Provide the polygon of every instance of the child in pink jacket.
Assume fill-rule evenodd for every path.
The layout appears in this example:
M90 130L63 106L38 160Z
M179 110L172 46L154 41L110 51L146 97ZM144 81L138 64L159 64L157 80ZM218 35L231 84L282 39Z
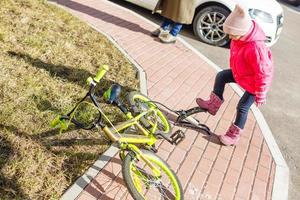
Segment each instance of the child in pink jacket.
M204 100L200 98L196 99L197 104L202 108L206 109L210 114L215 115L224 100L223 95L225 84L231 82L235 82L241 86L245 91L237 106L237 114L234 123L229 128L227 132L219 137L220 141L225 145L236 145L239 139L247 119L248 112L251 105L255 102L258 107L266 102L266 95L271 83L273 74L273 63L270 49L265 44L266 37L264 33L257 23L250 18L246 10L237 5L233 12L229 15L224 23L223 28L224 32L228 34L231 40L230 51L230 68L219 72L216 76L214 88L208 100Z

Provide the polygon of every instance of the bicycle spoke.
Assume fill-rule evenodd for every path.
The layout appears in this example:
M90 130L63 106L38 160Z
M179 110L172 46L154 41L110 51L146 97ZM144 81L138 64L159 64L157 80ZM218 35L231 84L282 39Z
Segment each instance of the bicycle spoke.
M152 128L153 127L157 125L158 130L165 131L165 126L162 121L160 117L157 116L157 114L152 113L148 113L150 114L145 115L145 118ZM142 102L138 102L139 108L140 110L147 111L149 108Z
M165 126L164 128L164 124L158 123L159 130L164 130Z
M176 198L175 197L168 189L169 188L167 188L163 185L161 185L161 187L159 189L162 194L164 198L162 199L166 199L167 197L167 200L171 200Z
M153 199L171 200L175 199L175 192L173 188L169 188L165 186L170 185L170 182L167 176L159 177L154 176L152 171L147 165L142 162L140 162L137 160L135 164L133 164L132 169L133 173L139 178L141 184L141 191L139 190L140 194L142 194L145 198L150 200Z
M137 166L136 167L137 169L143 177L147 177L148 180L152 180L156 179L156 177L148 173L143 169Z

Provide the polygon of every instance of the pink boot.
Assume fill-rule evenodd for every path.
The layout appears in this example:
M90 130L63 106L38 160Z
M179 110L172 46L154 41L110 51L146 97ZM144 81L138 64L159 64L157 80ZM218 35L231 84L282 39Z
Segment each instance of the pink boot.
M227 146L230 145L235 145L238 143L242 131L243 130L236 126L237 125L232 124L229 128L225 135L223 135L219 136L220 142L225 145Z
M211 92L209 100L203 100L202 98L198 98L197 97L196 102L200 108L206 109L211 115L215 115L219 109L223 102L215 93Z

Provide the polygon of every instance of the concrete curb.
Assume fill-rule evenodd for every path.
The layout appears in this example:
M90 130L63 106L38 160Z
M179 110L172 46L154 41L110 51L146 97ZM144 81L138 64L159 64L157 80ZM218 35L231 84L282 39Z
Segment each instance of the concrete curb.
M272 195L272 199L279 200L288 199L289 170L287 165L269 127L262 114L259 109L252 105L251 110L252 110L266 142L268 146L276 164L275 174ZM87 23L92 27L107 37L136 67L139 72L139 75L141 90L142 93L147 94L146 79L146 75L143 69L128 55L126 51L121 48L114 39L92 25ZM184 40L183 38L179 37L178 40L195 53L205 61L217 71L223 70L205 56L199 52L193 47ZM136 13L128 9L111 2L107 1L111 5L131 13L134 15L156 27L159 26L158 25ZM82 178L89 175L86 175L89 171L94 165L90 169L71 186L63 196L62 199L68 193L74 190L71 188L78 188L78 184L81 184ZM230 84L234 91L240 96L242 96L243 92L238 86L234 84ZM103 162L102 156L106 156L106 152L102 154L96 162ZM115 150L113 146L107 150L109 155ZM66 10L66 8L62 6L55 4L57 6L61 7ZM84 189L82 188L78 194Z
M118 153L119 149L115 144L113 144L102 154L99 157L93 165L80 177L69 187L63 195L62 194L61 200L71 200L76 199L79 195L84 189L97 175L116 154ZM90 26L94 29L99 32L103 35L128 59L133 65L136 69L138 73L138 77L140 86L140 92L145 95L147 96L147 81L146 74L142 67L133 59L132 59L126 51L120 47L118 43L110 36L99 29L93 25L85 21L80 19L76 16L75 17L78 19L82 21ZM69 9L63 6L59 5L54 2L52 2L48 1L48 3L56 6L68 11ZM70 13L74 16L70 11L69 13Z
M62 195L61 200L71 200L76 199L79 195L84 189L97 175L106 165L111 159L115 156L119 149L115 146L111 145L96 161L82 176L77 179L73 185L68 188L66 192Z

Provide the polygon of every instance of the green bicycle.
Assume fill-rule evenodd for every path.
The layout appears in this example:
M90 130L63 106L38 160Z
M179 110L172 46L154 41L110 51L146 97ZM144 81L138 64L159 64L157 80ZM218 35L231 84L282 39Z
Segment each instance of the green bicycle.
M71 122L84 130L90 130L96 127L100 127L106 137L111 141L117 143L120 150L120 157L122 161L122 172L124 180L130 193L134 199L147 199L154 200L158 199L183 200L183 190L178 178L174 172L167 163L155 154L155 142L159 139L163 138L173 144L178 144L184 137L183 132L177 131L170 136L171 128L168 120L161 110L145 96L137 92L130 92L127 98L130 108L128 109L118 98L122 89L118 84L113 84L106 92L102 92L101 97L108 103L117 106L126 116L127 120L114 126L102 109L98 101L99 95L95 96L95 88L101 79L110 68L104 64L100 69L94 78L89 77L87 80L89 87L89 91L82 100L78 102L72 110L68 114L56 117L51 123L52 127L60 126L60 132L67 130ZM78 121L75 114L80 106L85 103L87 98L91 100L91 104L96 108L98 115L95 115L92 123L88 124ZM107 122L110 126L106 125Z

